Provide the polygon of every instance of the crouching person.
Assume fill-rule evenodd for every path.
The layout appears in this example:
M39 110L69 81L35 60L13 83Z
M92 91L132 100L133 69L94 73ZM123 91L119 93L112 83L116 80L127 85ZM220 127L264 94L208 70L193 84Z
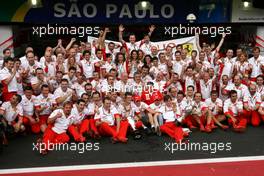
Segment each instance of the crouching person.
M162 125L160 127L161 132L164 133L168 134L171 138L175 139L176 143L179 143L183 141L184 137L189 135L183 131L182 127L176 125L176 119L181 115L177 114L177 108L175 104L173 104L172 99L169 95L165 95L167 96L164 96L164 104L165 105L161 106L160 111L164 119L165 123Z
M127 120L121 120L121 117L120 112L117 111L116 108L111 108L111 99L107 97L103 99L103 106L100 107L96 113L94 118L95 120L96 125L101 136L111 136L112 143L121 142L126 143L128 139L126 138L127 130L129 125Z
M202 100L202 96L201 93L197 92L196 92L194 96L194 100L192 100L187 109L188 113L189 113L184 120L184 124L185 122L188 126L188 127L192 129L197 128L198 125L200 129L200 131L208 132L208 133L212 131L212 127L213 123L211 111L209 110L207 105L203 102L200 100Z
M73 137L76 142L85 142L86 138L83 136L85 132L87 134L89 131L89 119L85 119L87 113L87 109L85 107L85 101L81 99L77 101L77 102L73 107L71 111L71 115L73 120L73 124L69 126L68 130L69 132Z
M22 98L20 95L16 94L11 97L10 101L4 102L1 107L0 110L0 117L1 115L3 117L2 121L4 125L7 132L10 133L17 133L22 132L26 129L25 128L23 124L23 109L20 103L22 99Z
M235 90L231 90L230 93L230 98L225 101L224 104L224 108L223 106L224 113L228 119L228 123L232 126L234 131L238 132L242 132L245 131L247 123L247 121L246 117L243 113L243 105L242 101L238 100L237 92Z
M40 147L41 148L40 150L42 154L47 154L48 150L50 150L52 145L67 143L69 141L69 137L66 133L67 130L70 125L72 124L73 120L71 114L72 107L72 103L70 102L65 102L63 106L63 109L58 109L54 110L48 118L47 122L53 126L50 129L49 127L45 130L42 141L37 141L40 142L41 142Z

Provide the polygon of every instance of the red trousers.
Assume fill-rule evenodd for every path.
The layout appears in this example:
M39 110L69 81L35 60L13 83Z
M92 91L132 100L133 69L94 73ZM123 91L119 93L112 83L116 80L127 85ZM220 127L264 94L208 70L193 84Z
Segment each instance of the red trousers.
M259 126L262 120L263 122L264 120L264 116L262 116L256 111L252 110L250 111L244 110L244 113L247 119L247 122L252 124L254 126Z
M79 140L82 136L84 132L88 132L89 130L89 119L85 119L80 123L82 124L74 125L69 126L68 130L69 132L73 137L75 141L79 141Z
M247 124L247 120L246 116L242 113L237 115L238 116L234 116L233 112L229 111L228 113L225 113L225 115L231 115L237 120L235 124L236 125L237 125L241 127L246 128ZM234 123L231 118L228 118L228 122L230 125L234 125Z
M68 135L65 133L58 134L51 129L53 128L47 128L44 133L43 137L42 144L45 144L45 150L47 150L51 148L49 147L53 144L61 144L69 142L70 139Z
M199 125L192 115L188 115L183 121L183 123L187 125L189 127L194 126L198 127L196 126L200 126ZM201 123L204 125L208 124L207 123L206 118L205 116L201 116L200 119Z
M34 134L40 133L40 124L38 123L32 124L29 119L30 118L24 117L23 118L23 123L26 127L30 127L31 131L31 132L36 133Z
M98 130L95 124L95 120L92 118L90 119L89 120L89 130L90 128L92 132L93 131L95 134L99 134Z
M170 137L176 140L176 142L178 142L182 140L184 136L184 133L182 127L175 126L177 125L173 122L167 122L161 126L160 127L161 132L168 134Z
M49 116L50 115L39 115L39 123L40 125L47 124L47 120Z
M128 121L124 120L120 121L120 128L118 133L116 130L116 126L108 126L110 125L104 122L101 123L98 129L100 134L103 136L111 136L115 138L126 138L127 130L129 125Z

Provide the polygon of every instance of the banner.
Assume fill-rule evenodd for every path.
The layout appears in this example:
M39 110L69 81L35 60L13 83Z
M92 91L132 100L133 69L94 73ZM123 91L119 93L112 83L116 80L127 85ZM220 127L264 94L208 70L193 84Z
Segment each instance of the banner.
M197 38L194 36L188 37L176 39L162 41L156 42L151 42L152 46L154 46L158 47L159 50L161 50L168 45L176 44L174 45L182 44L184 49L185 47L188 51L188 55L190 55L192 50L197 50L196 39ZM87 42L91 43L95 40L99 39L98 38L90 36L88 36L87 41ZM121 43L117 41L107 40L105 40L105 43L106 45L111 42L115 43L117 45L121 45ZM176 50L176 48L173 48L173 52L177 51ZM139 45L140 43L140 41L139 41L135 43ZM117 52L120 50L116 49L114 50Z
M218 1L209 3L198 0L194 1L190 4L189 1L177 1L173 0L153 1L139 1L101 0L53 0L34 0L35 4L34 6L31 0L12 0L1 3L0 10L0 22L11 22L42 23L74 24L86 23L93 24L124 24L162 24L189 23L186 19L188 14L193 13L197 18L196 23L222 23L229 22L231 9L231 1Z

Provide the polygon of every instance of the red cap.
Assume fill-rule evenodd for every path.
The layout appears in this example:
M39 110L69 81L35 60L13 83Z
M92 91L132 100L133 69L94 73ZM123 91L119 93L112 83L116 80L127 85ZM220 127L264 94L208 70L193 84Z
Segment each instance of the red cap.
M156 92L155 93L154 91L153 96L154 101L157 100L161 101L162 99L162 95L160 93Z
M141 97L139 95L135 95L134 97L134 101L141 101Z

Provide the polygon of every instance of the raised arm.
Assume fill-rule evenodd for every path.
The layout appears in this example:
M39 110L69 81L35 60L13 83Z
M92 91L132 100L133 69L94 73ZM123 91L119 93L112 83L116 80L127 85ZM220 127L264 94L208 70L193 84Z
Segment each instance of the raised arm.
M103 32L102 37L101 35L98 39L98 48L100 49L104 49L105 47L105 41L106 35L109 31L110 32L109 28L106 27Z
M125 28L124 28L122 24L120 25L119 26L119 36L118 34L119 38L119 43L120 41L123 45L125 42L123 39L123 32Z
M199 38L199 34L197 33L195 33L196 40L197 50L198 48L198 53L200 53L202 49L201 48Z
M223 44L224 40L226 36L226 34L224 33L222 33L222 37L218 45L215 50L217 51L215 52L219 52L221 48L221 47Z
M76 38L72 38L68 45L67 44L66 51L70 49L72 45L76 40Z

